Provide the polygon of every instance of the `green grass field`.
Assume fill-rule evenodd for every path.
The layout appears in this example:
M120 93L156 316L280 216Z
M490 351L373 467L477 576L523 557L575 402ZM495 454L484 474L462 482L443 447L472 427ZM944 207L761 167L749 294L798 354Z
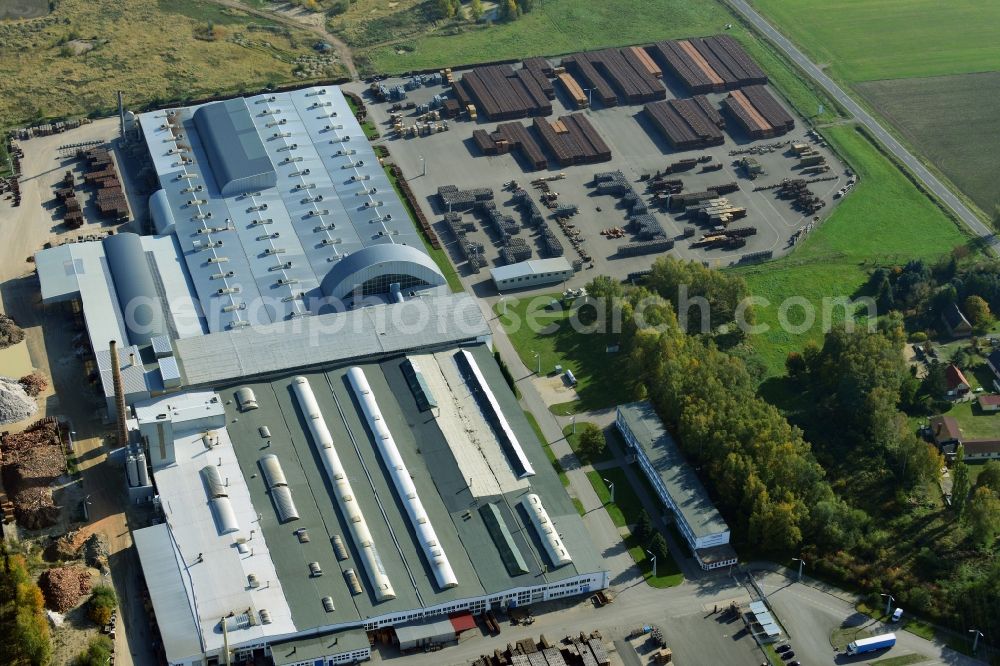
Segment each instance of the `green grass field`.
M580 458L579 447L579 436L581 432L581 428L585 425L584 421L578 420L576 424L576 433L573 432L573 425L565 426L563 433L573 452ZM590 464L612 460L615 457L606 444L601 453L594 458L585 461L581 459L581 463Z
M979 0L794 0L750 0L753 5L776 24L817 62L828 66L836 76L851 82L912 77L923 77L1000 70L1000 40L996 39L997 27L1000 23L1000 3Z
M860 183L838 206L831 217L816 230L788 257L761 265L735 269L746 277L753 296L766 298L771 305L757 307L758 323L768 326L769 330L751 337L753 344L767 365L770 374L784 374L784 358L790 350L800 350L808 340L820 341L823 333L822 301L824 297L857 297L875 264L901 263L911 258L934 258L970 241L969 236L952 221L883 155L876 151L866 137L850 125L827 128L824 133L833 146L844 156L860 176ZM779 305L789 297L803 297L815 308L816 321L804 332L786 332L779 324ZM793 325L802 323L802 308L791 308L787 318ZM843 320L843 308L834 308L828 321Z
M688 0L619 0L612 2L597 0L547 0L536 4L536 9L516 21L487 27L470 26L457 34L430 34L384 46L375 46L363 52L373 72L398 72L544 54L552 55L608 46L642 43L670 37L697 36L720 32L725 24L733 21L729 12L716 2L692 2Z
M501 315L501 321L521 359L526 367L534 369L539 363L534 354L540 354L540 364L543 374L550 373L557 364L572 371L578 382L576 390L580 400L553 408L556 413L568 413L612 406L628 399L626 370L621 354L607 352L608 345L617 344L617 338L608 334L579 335L571 326L569 310L551 311L538 306L559 297L557 293L540 299L520 299L508 296L504 305L497 305L494 309L499 314L506 308L506 315ZM537 325L529 325L528 321L536 321Z
M1000 184L993 173L997 155L1000 151L1000 115L996 111L1000 98L1000 71L943 77L865 82L856 86L861 95L896 127L906 140L926 156L982 210L988 213L1000 202Z

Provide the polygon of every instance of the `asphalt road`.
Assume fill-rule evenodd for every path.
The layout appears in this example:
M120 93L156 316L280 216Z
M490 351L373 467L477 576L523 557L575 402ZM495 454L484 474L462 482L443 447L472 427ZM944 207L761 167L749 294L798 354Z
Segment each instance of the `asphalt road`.
M787 57L802 69L859 122L923 183L925 188L939 198L975 234L985 239L995 252L1000 250L1000 239L946 186L938 179L905 147L890 134L882 125L834 81L800 51L796 46L769 23L744 0L725 0L727 4L741 15L785 53Z

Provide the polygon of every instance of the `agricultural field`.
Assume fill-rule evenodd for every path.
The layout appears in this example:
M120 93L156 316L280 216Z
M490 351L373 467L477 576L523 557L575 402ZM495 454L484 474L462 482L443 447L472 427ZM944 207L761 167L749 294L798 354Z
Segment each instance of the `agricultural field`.
M898 129L906 139L934 163L983 210L989 214L1000 201L1000 185L995 176L996 155L1000 152L1000 115L996 111L1000 98L1000 71L916 79L887 80L859 83L856 87L863 97Z
M996 26L1000 24L1000 3L977 0L839 0L751 0L751 4L796 42L819 64L828 66L831 73L844 81L853 82L914 77L924 77L1000 70L1000 43L996 38Z
M784 361L788 351L799 350L810 340L819 341L823 337L822 298L844 296L854 298L863 294L863 288L874 265L901 263L914 258L934 259L958 247L973 244L968 234L929 199L887 158L875 149L866 136L852 126L842 125L824 129L824 135L860 176L859 184L838 207L831 217L786 258L756 266L735 269L745 277L753 296L766 298L771 306L756 308L758 323L767 325L770 330L753 336L751 342L766 364L769 375L784 375ZM791 333L781 330L778 324L778 307L786 298L802 296L815 307L817 319L805 332ZM794 324L802 323L801 308L792 308L787 318ZM844 319L843 307L833 309L832 323Z
M293 31L235 10L193 0L90 0L61 0L50 15L32 20L0 23L0 127L16 126L47 118L108 115L114 110L116 90L122 89L130 106L137 107L159 100L181 100L216 94L261 89L264 85L297 80L292 72L297 68L296 57L311 55L315 36Z

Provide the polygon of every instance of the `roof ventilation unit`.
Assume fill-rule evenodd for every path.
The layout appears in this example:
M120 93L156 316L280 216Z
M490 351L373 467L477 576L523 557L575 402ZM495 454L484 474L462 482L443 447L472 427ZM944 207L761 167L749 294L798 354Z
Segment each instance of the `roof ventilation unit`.
M342 538L338 533L332 536L332 545L338 560L343 561L348 559L348 553Z
M299 529L294 532L300 543L309 543L311 539L310 538L308 532L304 527Z
M257 409L259 405L256 400L255 395L252 389L248 387L242 387L236 391L234 395L241 411L247 411Z
M354 595L358 595L362 593L362 588L359 580L354 570L352 569L347 569L344 573L345 578L349 588Z
M251 573L247 575L248 586L251 588L258 588L260 584L258 578L255 573Z
M259 609L259 615L261 623L266 625L271 623L271 617L269 611L266 609Z
M326 612L331 613L329 612L334 612L335 608L332 597L328 596L322 597L322 604Z
M268 426L263 425L258 428L259 435L263 438L271 438L271 433Z
M317 577L322 576L322 570L318 562L309 562L308 566L311 577Z

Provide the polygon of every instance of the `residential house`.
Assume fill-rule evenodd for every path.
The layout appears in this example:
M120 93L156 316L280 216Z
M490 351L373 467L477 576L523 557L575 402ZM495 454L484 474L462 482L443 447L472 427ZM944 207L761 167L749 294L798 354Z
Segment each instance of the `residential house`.
M983 461L993 459L1000 459L1000 440L971 440L963 444L964 458L967 461Z
M948 416L935 416L930 419L930 430L933 441L942 453L949 457L953 456L958 445L962 443L962 435L957 421L954 417Z
M960 398L965 396L970 391L971 387L963 372L955 364L951 363L945 369L945 375L947 387L946 395L950 398Z
M978 402L980 409L984 412L993 412L1000 411L1000 395L992 394L984 394L979 396L978 397Z
M952 337L961 337L970 335L972 331L972 326L956 304L953 303L945 307L944 311L942 315L942 320L947 330Z
M996 350L987 355L986 360L988 366L993 372L997 379L1000 380L1000 350Z

